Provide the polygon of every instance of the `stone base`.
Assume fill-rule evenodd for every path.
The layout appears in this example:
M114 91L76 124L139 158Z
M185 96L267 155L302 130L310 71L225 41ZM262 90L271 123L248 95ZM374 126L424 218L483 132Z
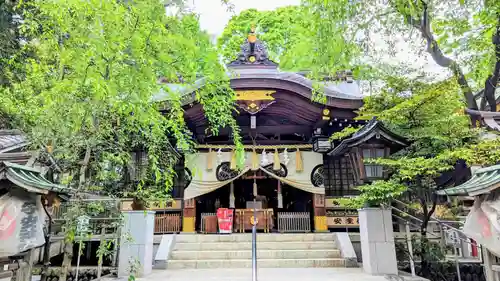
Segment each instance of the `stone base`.
M124 211L124 224L121 231L122 237L120 245L118 269L118 277L125 277L130 275L131 265L134 264L137 270L135 274L136 277L143 277L148 275L152 272L153 260L154 219L155 212L151 211ZM130 236L130 240L126 238Z
M390 274L397 275L398 273L397 263L392 222L391 211L387 209L375 208L364 208L359 211L360 236L363 265L364 272L374 275L383 275Z

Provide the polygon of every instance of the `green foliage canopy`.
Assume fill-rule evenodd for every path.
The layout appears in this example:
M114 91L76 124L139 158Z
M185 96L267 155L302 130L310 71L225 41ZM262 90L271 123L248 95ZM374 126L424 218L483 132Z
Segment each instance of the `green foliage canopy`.
M254 9L245 10L231 19L218 40L218 45L221 49L224 59L228 62L235 59L240 49L240 45L244 42L251 26L255 26L258 38L266 43L270 58L279 63L281 69L298 71L305 70L333 74L337 70L352 69L351 60L357 53L358 49L355 44L351 44L346 37L347 26L339 23L348 17L347 11L343 9L332 11L311 5L281 7L272 11L258 11ZM330 63L326 65L318 64L318 60L326 60ZM331 25L332 21L339 24ZM333 47L327 46L333 43ZM321 58L316 56L321 54Z
M16 126L27 134L35 146L50 144L54 147L54 155L65 172L69 173L71 177L80 176L80 185L88 187L94 185L105 177L115 176L114 180L118 182L131 161L130 152L137 148L147 150L149 171L142 183L165 190L171 186L173 175L172 167L176 160L170 142L183 150L189 150L191 145L190 134L185 124L179 93L171 91L157 82L161 76L173 83L181 81L188 83L193 82L198 74L208 78L207 86L198 92L197 96L214 131L221 127L232 126L235 130L235 144L240 143L236 124L232 116L234 95L207 34L201 32L196 16L188 14L177 17L166 16L162 3L152 0L134 2L120 1L35 0L21 3L17 8L23 19L20 29L21 35L29 39L18 54L28 48L33 48L35 56L22 60L10 60L4 72L11 81L10 85L1 88L0 101L1 110L16 120ZM163 88L169 95L167 111L162 114L158 106L152 103L152 96ZM20 67L25 73L25 78L17 82L13 77Z

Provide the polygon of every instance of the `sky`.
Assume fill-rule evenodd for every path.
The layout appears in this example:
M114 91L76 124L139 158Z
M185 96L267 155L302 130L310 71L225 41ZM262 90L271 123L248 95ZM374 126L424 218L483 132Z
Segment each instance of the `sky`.
M252 8L259 10L272 10L280 7L300 4L300 0L229 0L234 7L233 11L228 11L226 7L221 4L221 0L187 0L188 4L193 11L199 15L201 28L205 30L210 34L215 37L219 36L223 32L224 28L234 14L238 14L244 10ZM382 57L381 60L387 63L398 65L403 65L406 67L414 69L421 69L428 74L436 79L441 80L450 74L437 65L428 54L424 53L415 60L416 53L418 49L423 50L424 46L424 42L412 42L411 45L401 38L396 45L397 53L394 55ZM375 40L377 46L384 49L385 41L380 38Z
M216 35L220 35L233 14L239 14L241 11L252 8L259 10L273 10L279 7L300 4L300 0L230 0L230 4L234 5L234 12L227 11L227 8L223 5L221 5L221 0L188 0L189 4L194 10L194 11L200 15L200 22L202 29L206 30L211 34Z

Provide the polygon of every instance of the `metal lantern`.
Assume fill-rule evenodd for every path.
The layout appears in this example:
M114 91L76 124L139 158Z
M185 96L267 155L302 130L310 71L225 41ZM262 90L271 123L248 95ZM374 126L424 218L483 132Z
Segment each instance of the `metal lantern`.
M329 151L333 148L333 146L331 142L327 136L315 136L313 142L313 151L319 153L325 153Z

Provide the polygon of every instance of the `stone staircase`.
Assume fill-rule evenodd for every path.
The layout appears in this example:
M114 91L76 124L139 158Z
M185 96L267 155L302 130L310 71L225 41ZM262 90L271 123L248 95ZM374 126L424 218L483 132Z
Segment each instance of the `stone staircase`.
M259 268L298 268L321 267L346 267L346 261L341 257L341 253L337 246L335 234L331 233L320 234L316 233L313 234L257 234L257 255ZM251 234L211 235L189 234L181 234L176 237L176 242L167 264L168 269L218 268L250 268L252 263L251 243L252 239Z

